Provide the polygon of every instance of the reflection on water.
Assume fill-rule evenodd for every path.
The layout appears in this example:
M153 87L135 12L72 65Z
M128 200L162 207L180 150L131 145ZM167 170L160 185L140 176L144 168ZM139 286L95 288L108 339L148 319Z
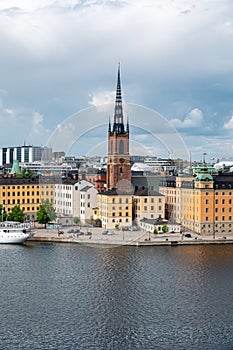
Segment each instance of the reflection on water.
M151 349L233 349L233 326L232 299L233 281L232 276L233 246L145 247L147 248L123 247L107 249L94 248L65 244L30 244L30 247L0 245L1 271L0 291L1 295L0 313L1 327L0 344L3 349L114 349Z

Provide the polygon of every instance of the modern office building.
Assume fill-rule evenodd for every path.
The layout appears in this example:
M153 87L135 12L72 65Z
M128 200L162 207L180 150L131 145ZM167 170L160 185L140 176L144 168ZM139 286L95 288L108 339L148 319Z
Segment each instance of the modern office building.
M14 160L17 160L22 163L31 163L35 161L39 161L44 160L48 161L52 160L52 149L48 147L34 146L29 146L23 145L25 146L12 147L8 147L0 148L0 166L2 166L6 164L12 164Z

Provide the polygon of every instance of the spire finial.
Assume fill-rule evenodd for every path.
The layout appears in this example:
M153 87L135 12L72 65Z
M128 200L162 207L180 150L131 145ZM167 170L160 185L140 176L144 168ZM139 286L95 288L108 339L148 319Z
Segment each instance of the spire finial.
M125 132L124 128L123 115L122 101L121 90L120 68L120 61L118 64L117 87L116 92L116 97L114 114L114 118L113 131L115 131L118 133L123 133Z

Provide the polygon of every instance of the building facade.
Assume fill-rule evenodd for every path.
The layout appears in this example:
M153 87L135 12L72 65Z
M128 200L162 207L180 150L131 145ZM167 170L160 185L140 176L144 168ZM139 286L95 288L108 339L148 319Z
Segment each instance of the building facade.
M26 215L26 219L30 221L35 221L39 207L43 202L44 200L48 200L54 206L54 180L48 178L44 179L34 178L0 178L0 204L2 204L6 213L9 213L15 205L19 205Z
M169 177L165 180L161 181L160 188L160 193L165 194L166 212L166 218L174 220L181 224L183 227L200 234L206 234L215 235L233 232L232 214L233 192L233 173L213 175L211 175L208 170L204 163L196 176L180 176L173 178L169 181Z
M52 160L52 149L48 147L32 146L19 146L17 147L10 147L0 148L0 166L2 166L6 164L12 164L14 160L18 160L19 162L26 163L31 163L35 161L41 161L42 159L48 161L48 160Z
M144 188L136 190L133 196L133 217L134 223L138 225L140 224L140 220L144 218L151 219L155 219L159 217L160 217L164 218L165 212L165 196L160 193L154 191L147 188Z

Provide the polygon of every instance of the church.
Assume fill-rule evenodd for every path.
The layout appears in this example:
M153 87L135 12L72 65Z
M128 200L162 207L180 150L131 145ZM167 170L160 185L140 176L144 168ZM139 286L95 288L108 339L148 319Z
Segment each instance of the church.
M133 192L131 182L131 167L129 149L129 123L124 121L121 86L120 65L119 63L118 69L116 95L113 122L109 120L108 137L108 154L107 177L107 191L98 194L97 202L99 218L101 219L103 228L110 229L116 229L122 227L132 226L132 198Z
M102 223L102 227L109 230L124 228L132 226L134 218L137 225L140 223L140 219L145 218L149 218L164 217L164 196L151 190L135 191L131 183L131 164L129 147L130 135L129 120L125 121L123 110L121 84L120 65L118 65L116 96L114 110L113 123L109 119L108 136L108 158L106 183L107 191L98 193L97 198L97 208L94 208L93 214L94 219L100 219Z

